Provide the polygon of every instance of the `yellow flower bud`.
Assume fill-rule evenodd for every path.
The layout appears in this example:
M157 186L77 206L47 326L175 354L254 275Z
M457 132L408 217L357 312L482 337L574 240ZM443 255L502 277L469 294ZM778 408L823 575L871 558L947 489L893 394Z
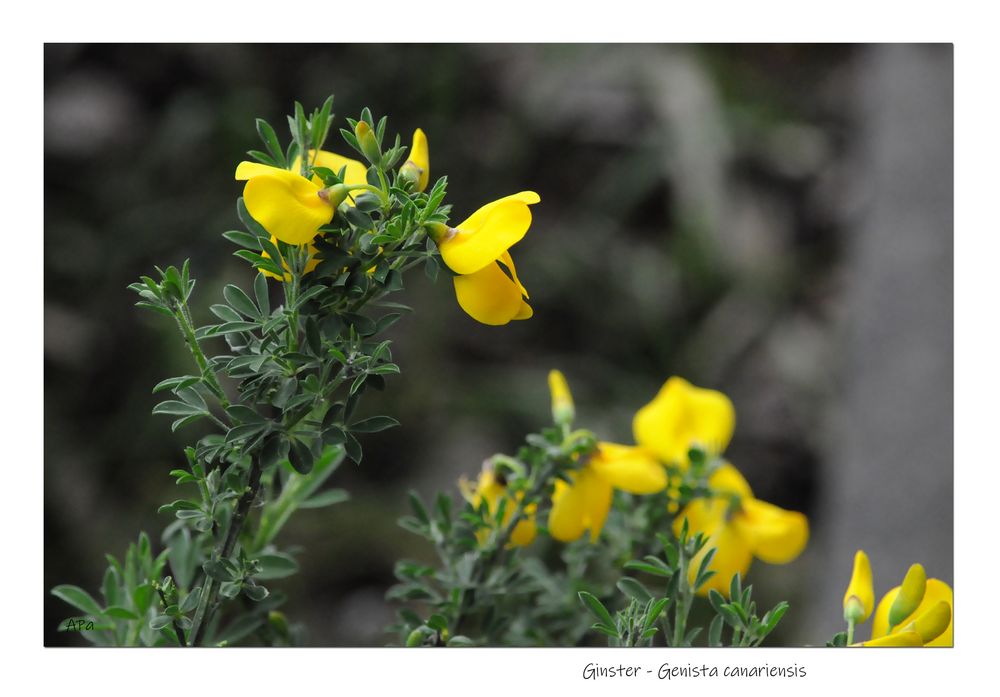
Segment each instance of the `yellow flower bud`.
M414 133L409 157L400 170L400 176L405 180L411 182L416 192L423 192L429 181L429 151L426 137L423 131L418 128Z
M948 602L942 600L933 605L930 609L924 612L912 622L902 629L900 633L912 631L920 635L923 645L933 640L945 632L951 621L951 608Z
M844 614L845 620L857 624L862 623L871 615L874 605L874 591L870 563L868 557L862 550L857 550L855 557L853 571L851 579L843 600Z
M364 120L357 122L355 129L355 135L358 141L359 148L368 160L373 164L380 162L381 158L380 150L374 133L368 123Z
M890 627L894 627L900 624L918 608L924 596L927 578L924 568L919 564L913 564L909 569L903 581L899 592L896 596L890 608L888 618Z
M564 375L559 370L551 370L548 377L549 386L551 397L551 408L554 421L558 424L569 424L575 416L575 409L571 393Z

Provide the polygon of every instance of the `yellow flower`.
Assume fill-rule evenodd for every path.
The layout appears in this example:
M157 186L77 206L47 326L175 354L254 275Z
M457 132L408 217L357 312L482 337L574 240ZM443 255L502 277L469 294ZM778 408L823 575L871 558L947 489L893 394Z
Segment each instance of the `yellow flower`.
M784 564L794 560L805 547L809 535L808 520L803 514L787 510L754 498L748 483L734 466L726 463L713 473L708 482L714 494L710 497L692 500L674 520L674 533L679 534L683 524L683 520L687 519L690 533L704 533L708 538L707 544L691 561L689 577L693 584L700 563L711 547L717 549L707 569L717 571L698 592L703 595L713 588L728 597L731 578L735 574L746 575L754 556L767 563Z
M517 504L507 491L506 483L498 479L491 469L483 469L474 488L466 479L460 480L459 485L464 497L477 510L484 500L491 516L498 512L500 500L506 500L504 517L498 524L503 527L509 523ZM534 540L537 530L534 515L536 507L533 503L525 508L524 516L515 526L511 534L508 546L527 546ZM480 544L484 544L490 533L486 530L480 530L476 533Z
M927 579L920 565L913 565L920 570L913 574L913 566L902 585L891 589L880 601L873 617L872 639L891 641L891 637L910 632L916 632L920 637L922 646L953 646L953 591L947 583L935 578ZM897 621L892 624L890 617Z
M572 542L589 530L592 543L598 539L609 511L615 488L635 494L651 494L663 490L667 484L667 473L653 455L641 448L601 442L597 450L581 468L569 474L572 484L556 479L548 525L549 531L553 538L563 542Z
M654 399L637 412L633 421L633 429L636 442L654 452L665 462L684 467L688 465L688 451L695 446L702 448L711 455L720 455L732 439L735 423L735 412L732 403L723 393L713 390L695 387L685 380L676 376L668 379Z
M871 568L869 559L863 550L858 550L855 555L852 575L843 600L844 620L858 624L865 622L872 612L874 607L874 593Z
M517 276L513 261L508 250L524 237L531 223L530 205L540 202L538 193L525 191L498 200L483 206L455 228L440 225L431 231L445 264L458 275L454 279L456 297L463 310L479 322L491 325L502 325L514 320L528 319L534 313L525 300L529 295Z
M291 171L259 163L244 161L238 165L235 175L236 180L247 182L244 188L244 201L251 216L275 238L288 244L301 245L311 242L320 228L330 222L338 205L346 194L346 189L339 189L333 197L318 176L307 179L298 173L300 162L297 158ZM345 182L348 186L365 183L365 168L361 163L321 150L313 164L337 171L346 165Z
M425 190L429 181L429 152L427 138L421 129L417 128L414 133L409 157L400 170L400 175L405 179L413 183L415 192L421 192Z
M314 244L310 241L307 245L308 255L307 261L303 271L303 275L310 273L319 265L320 260L317 256L318 250ZM276 274L261 268L260 272L266 277L278 280L291 281L291 274L287 261L283 260L282 265L286 272L283 279ZM265 258L270 258L270 256L265 250L260 255ZM270 240L273 244L277 244L277 238L272 235Z

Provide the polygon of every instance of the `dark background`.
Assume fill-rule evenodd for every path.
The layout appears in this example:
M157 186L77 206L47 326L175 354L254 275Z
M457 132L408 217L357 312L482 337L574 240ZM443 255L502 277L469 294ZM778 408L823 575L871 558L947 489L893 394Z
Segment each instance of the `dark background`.
M168 420L148 414L157 399L149 390L162 378L189 372L189 358L167 318L137 310L126 286L153 267L192 259L195 317L204 322L224 283L250 284L250 272L219 233L236 228L234 167L257 142L253 117L265 117L280 130L296 98L310 108L334 92L338 121L368 106L406 140L418 125L429 135L432 177L448 174L455 221L499 196L530 188L542 195L530 233L513 250L536 317L498 329L477 324L458 309L450 283L413 274L402 299L417 310L393 329L394 354L403 371L367 408L396 416L404 426L366 440L364 464L342 468L334 478L353 498L337 507L302 512L283 533L283 541L304 546L302 574L278 583L290 593L289 617L305 624L311 645L384 645L394 609L382 600L396 558L426 556L421 541L396 527L408 487L430 494L474 473L492 452L509 452L549 418L545 373L555 366L567 373L582 424L609 440L631 442L631 417L672 373L727 392L737 405L737 432L728 453L761 498L809 514L813 536L803 557L785 568L756 563L750 573L761 602L792 601L776 643L822 643L842 626L840 603L856 547L871 554L879 596L898 582L910 562L922 561L931 575L952 582L952 46L362 45L358 46L138 45L47 45L45 60L45 644L74 644L77 639L54 631L68 609L46 591L61 582L97 590L107 551L119 556L141 528L155 537L168 520L155 509L178 496L167 471L182 464L182 447L198 437L194 430L171 434Z

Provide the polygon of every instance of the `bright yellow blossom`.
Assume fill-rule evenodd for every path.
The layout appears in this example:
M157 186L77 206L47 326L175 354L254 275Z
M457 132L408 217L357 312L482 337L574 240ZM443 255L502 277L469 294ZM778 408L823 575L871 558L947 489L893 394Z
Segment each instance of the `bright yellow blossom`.
M413 182L415 192L421 192L425 190L429 181L430 174L429 165L429 152L427 138L421 129L417 128L414 133L408 159L400 170L400 174L409 181Z
M529 294L518 279L509 248L522 239L530 226L532 217L528 206L540 202L538 193L525 191L498 200L483 206L456 227L438 226L431 233L439 248L443 262L458 275L454 279L456 297L463 310L479 322L491 325L502 325L514 320L529 319L534 312L525 301Z
M783 564L794 560L803 550L808 540L809 531L807 518L801 513L790 511L754 498L748 483L734 466L725 463L710 476L708 483L713 492L712 497L695 499L686 506L674 520L675 533L679 534L686 518L691 534L702 533L709 537L706 545L693 559L690 566L690 582L694 582L701 561L711 548L717 549L707 569L717 572L698 591L705 596L710 588L728 596L731 577L738 573L742 576L746 574L754 557L768 563Z
M651 494L663 490L668 483L665 470L651 453L637 447L601 442L596 451L582 467L569 475L573 483L556 480L548 526L551 537L563 542L572 542L589 530L592 543L598 539L611 506L614 488L636 494Z
M559 370L550 370L548 380L551 397L551 409L554 421L558 424L568 423L573 420L575 413L573 398L564 375Z
M505 526L510 520L516 507L516 503L507 490L506 484L496 476L492 469L486 468L481 473L474 488L465 478L459 482L463 495L473 507L478 509L481 504L485 502L491 516L498 512L501 500L506 500L504 516L498 525ZM534 515L536 506L532 504L526 507L523 518L514 526L508 546L527 546L534 540L537 530ZM486 530L480 530L477 534L480 544L484 544L490 533Z
M293 171L245 160L238 165L235 175L236 180L247 182L244 188L244 201L251 216L275 238L288 244L301 245L311 242L320 228L330 222L337 206L348 193L345 188L325 189L322 180L317 176L307 179L299 174L300 160L293 162ZM365 168L363 164L325 151L309 152L314 158L313 165L327 167L335 172L346 166L345 182L346 186L365 184Z
M638 411L633 420L634 437L638 444L654 452L665 462L684 467L688 465L688 451L695 446L703 449L710 455L719 455L724 451L732 437L735 424L735 410L727 396L718 391L696 387L682 378L674 376L668 379L654 399Z
M872 639L875 640L911 631L918 633L922 640L920 646L944 646L949 647L953 645L953 591L947 583L935 578L928 578L925 582L921 593L918 581L911 581L912 588L907 588L906 578L903 585L891 589L880 601L873 617ZM910 599L903 600L900 604L905 610L911 610L908 614L893 618L898 620L893 626L889 622L893 607L904 593L910 593ZM921 599L916 603L911 602L918 594Z
M867 620L874 608L874 593L871 568L869 559L863 550L858 550L855 555L852 575L843 600L843 605L845 621L861 624Z

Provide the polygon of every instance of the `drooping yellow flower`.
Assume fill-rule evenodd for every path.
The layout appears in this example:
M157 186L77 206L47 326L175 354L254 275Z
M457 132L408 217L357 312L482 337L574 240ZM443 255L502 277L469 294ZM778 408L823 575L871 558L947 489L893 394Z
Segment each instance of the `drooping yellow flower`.
M926 579L921 589L919 581L921 576L926 578L920 566L920 572L915 574L916 578L905 579L903 584L892 589L881 599L873 617L872 639L877 640L908 632L916 632L921 638L920 646L953 646L953 591L947 583L935 578ZM903 610L897 613L892 612L894 606ZM892 624L889 617L894 615L897 622ZM911 610L906 614L901 614L907 610ZM919 596L919 602L914 600Z
M310 273L319 265L318 250L312 242L307 243L308 256L306 264L303 270L303 275ZM283 260L282 265L285 271L284 279L276 274L261 268L260 272L266 277L278 280L291 281L291 271L287 262ZM265 258L270 258L270 256L265 250L260 255ZM272 235L270 240L273 244L277 244L277 238Z
M867 620L874 608L874 592L871 568L869 559L863 550L858 550L855 555L852 575L843 600L843 605L845 621L861 624Z
M337 206L347 194L346 189L325 190L322 179L317 176L307 179L299 174L301 160L297 157L290 170L248 161L240 162L234 179L247 182L244 188L244 201L251 216L275 238L289 244L300 245L312 242L320 227L330 222ZM342 167L346 167L344 183L348 186L364 184L366 169L362 163L325 151L310 151L311 164L338 172Z
M720 455L730 443L735 425L735 411L732 403L726 395L718 391L696 387L682 378L674 376L668 379L653 400L638 411L633 420L634 437L638 444L654 452L665 462L684 467L688 465L688 451L697 445L711 455Z
M715 548L716 552L707 568L716 572L698 592L703 595L713 588L728 597L731 578L735 574L746 575L754 557L767 563L780 564L791 562L802 552L808 540L809 533L808 520L802 513L790 511L754 498L750 486L735 467L726 462L710 476L708 483L713 492L711 497L692 500L674 520L675 534L679 534L686 518L690 534L702 533L709 537L706 545L693 559L690 566L690 583L694 582L699 565L710 548Z
M665 470L652 454L642 448L601 442L596 451L582 467L569 475L572 480L569 484L560 479L555 482L548 527L553 538L563 542L570 542L579 538L589 529L591 542L598 540L611 506L614 488L636 494L651 494L665 489L668 480Z
M429 181L430 172L429 167L429 152L427 139L422 129L417 128L414 133L408 159L400 170L400 175L405 179L413 183L414 191L421 192L425 190Z
M517 276L513 261L508 250L524 237L531 223L531 213L528 206L540 202L539 194L526 190L498 200L483 206L456 227L439 226L431 230L445 264L458 275L454 279L456 297L463 310L479 322L491 325L502 325L514 320L528 319L534 313L525 300L529 295Z
M485 468L481 473L474 488L466 479L460 480L459 485L464 497L477 509L484 501L492 517L498 513L501 500L506 500L503 520L497 522L501 527L508 524L516 507L516 501L509 493L505 483L497 477L491 468ZM535 539L537 529L534 517L536 506L532 504L525 508L524 515L511 532L509 546L527 546ZM476 535L481 545L485 542L490 534L487 530L479 530Z

